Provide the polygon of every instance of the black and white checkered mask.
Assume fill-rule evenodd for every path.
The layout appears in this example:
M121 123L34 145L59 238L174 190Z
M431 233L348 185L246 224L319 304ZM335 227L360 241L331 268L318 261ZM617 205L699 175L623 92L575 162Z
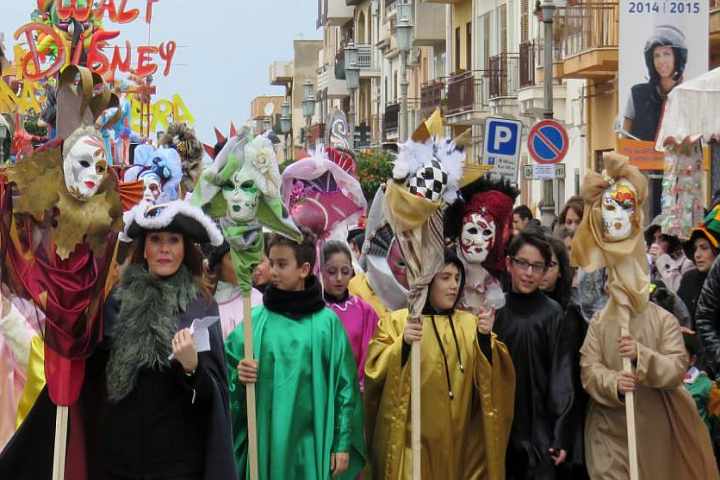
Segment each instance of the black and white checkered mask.
M443 194L448 183L448 173L437 159L433 158L432 160L416 171L416 174L408 179L408 188L411 194L423 197L432 201L439 201Z

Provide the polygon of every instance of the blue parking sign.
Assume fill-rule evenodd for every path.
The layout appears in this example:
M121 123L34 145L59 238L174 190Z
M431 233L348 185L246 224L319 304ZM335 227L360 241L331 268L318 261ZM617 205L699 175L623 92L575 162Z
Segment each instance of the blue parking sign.
M491 167L491 170L497 173L513 182L517 182L518 162L520 151L522 131L522 124L520 121L501 118L491 118L486 119L485 128L483 159L483 163Z

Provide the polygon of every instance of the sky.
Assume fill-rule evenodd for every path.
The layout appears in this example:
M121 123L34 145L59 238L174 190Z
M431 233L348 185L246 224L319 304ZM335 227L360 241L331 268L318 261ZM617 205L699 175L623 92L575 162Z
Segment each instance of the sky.
M164 41L175 40L178 46L173 68L168 78L157 73L155 83L158 88L157 98L170 98L176 93L181 95L196 120L195 128L201 140L214 144L213 126L217 126L226 133L231 120L240 125L250 118L250 103L254 97L262 95L284 95L284 88L269 85L269 64L277 60L292 60L294 39L321 39L321 32L316 29L317 0L262 0L258 1L238 0L160 0L154 3L150 45L158 45ZM0 32L4 32L6 46L10 47L14 32L22 25L29 22L31 13L37 4L36 0L0 0ZM131 24L117 25L105 20L105 28L120 30L122 40L130 40L134 47L147 42L147 25L144 20L146 0L128 0L127 7L141 9L141 17Z

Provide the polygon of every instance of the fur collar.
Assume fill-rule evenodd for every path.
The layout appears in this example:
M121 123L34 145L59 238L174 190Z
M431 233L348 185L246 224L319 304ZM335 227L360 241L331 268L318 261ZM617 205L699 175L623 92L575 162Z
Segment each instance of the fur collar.
M198 294L198 289L189 270L183 265L173 277L162 280L152 277L144 266L130 265L123 276L116 297L120 305L119 315L109 333L111 337L110 357L106 368L108 395L110 401L117 402L126 397L134 388L139 371L145 368L158 370L169 367L170 363L168 357L171 353L171 341L177 330L178 322L178 314L185 311Z

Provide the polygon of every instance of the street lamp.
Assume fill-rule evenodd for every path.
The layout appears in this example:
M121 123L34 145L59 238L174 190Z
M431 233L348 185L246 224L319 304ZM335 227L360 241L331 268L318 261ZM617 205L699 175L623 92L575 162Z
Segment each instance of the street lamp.
M315 108L314 86L311 80L306 79L303 85L304 89L304 97L302 101L303 114L306 121L306 132L305 137L306 149L309 148L309 134L310 124Z
M397 21L395 30L396 42L397 47L400 52L400 59L401 63L400 70L401 81L400 116L400 124L399 141L404 142L407 137L408 124L407 111L407 95L409 82L407 76L407 61L408 53L412 45L412 5L411 0L399 0L400 2L397 7Z
M542 18L544 25L544 118L549 119L553 118L553 27L553 19L556 7L553 0L542 0L540 7ZM555 180L543 180L543 204L541 208L542 222L545 225L551 225L555 217Z
M285 162L290 158L289 151L288 138L289 134L292 129L292 118L290 110L290 103L286 97L281 107L280 126L280 131L284 134L285 140Z
M350 110L349 114L350 134L349 145L350 143L351 149L354 145L355 108L355 95L356 91L359 87L360 81L360 69L358 59L358 50L352 41L344 48L345 58L345 68L346 82L347 86L350 91Z

